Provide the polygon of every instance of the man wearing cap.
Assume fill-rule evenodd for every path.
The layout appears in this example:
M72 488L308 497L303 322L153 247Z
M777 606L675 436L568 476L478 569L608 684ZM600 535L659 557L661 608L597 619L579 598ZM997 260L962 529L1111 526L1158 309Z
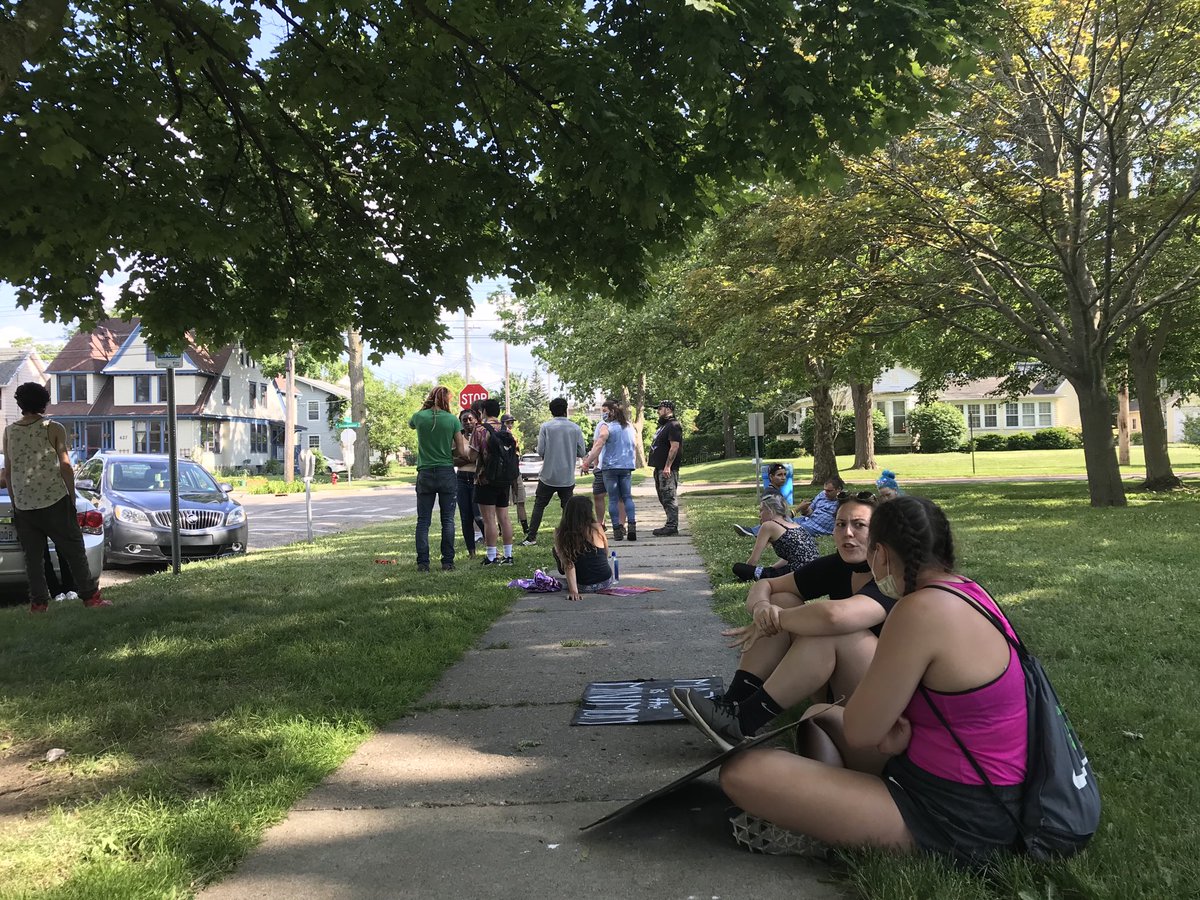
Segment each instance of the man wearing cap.
M549 408L552 418L540 425L536 449L543 462L536 491L531 523L523 547L536 545L537 535L545 509L553 496L558 495L561 508L565 508L567 502L573 496L578 459L586 455L587 450L581 428L567 417L568 405L566 398L558 397L549 401Z
M510 503L516 506L519 522L523 532L527 534L529 530L529 525L525 503L526 499L526 493L522 478L518 477L512 484ZM514 428L516 421L513 415L506 413L501 418L501 423L504 430L512 434L517 446L518 458L522 452L519 437Z
M675 415L675 402L664 400L658 404L659 423L650 450L648 463L653 467L655 485L659 501L666 512L666 525L651 532L656 536L670 536L678 533L678 469L683 464L682 446L683 438L681 425Z

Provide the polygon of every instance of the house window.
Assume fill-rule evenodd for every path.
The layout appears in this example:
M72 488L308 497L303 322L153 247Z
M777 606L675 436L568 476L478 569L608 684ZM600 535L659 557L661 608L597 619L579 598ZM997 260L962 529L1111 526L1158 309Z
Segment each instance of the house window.
M267 385L264 383L259 383L259 392L260 404L265 407L267 403Z
M967 404L967 422L969 428L973 429L981 427L980 404Z
M1036 404L1031 402L1025 402L1021 404L1021 427L1036 427Z
M250 381L248 390L249 404L252 408L255 404L257 391L255 382Z
M308 436L308 449L319 450L321 445L321 440L320 435L312 434Z
M148 403L151 401L150 392L150 375L134 375L134 402L139 403Z
M250 358L248 353L245 349L241 349L239 357L241 366L244 368L250 367Z
M988 428L996 428L998 423L998 404L992 403L984 404L983 411L983 427Z
M152 362L156 360L156 356L152 348L148 345L146 345L145 350L145 360L148 362Z
M880 401L875 403L875 407L879 412L883 413L886 418L887 414L887 405L886 401Z
M1017 403L1013 402L1005 403L1006 419L1006 427L1014 428L1019 426L1019 407Z
M221 382L222 384L222 400L223 404L228 405L231 400L231 381L230 376L222 376Z
M167 375L163 374L156 376L158 394L157 395L159 403L168 403Z
M221 423L217 421L202 421L201 426L201 440L203 448L214 453L221 453Z
M264 454L268 452L268 423L251 423L251 452Z
M87 375L58 375L58 402L87 402Z
M1052 404L1049 402L1038 402L1038 427L1048 427L1052 425Z
M160 420L136 420L133 422L134 438L133 453L167 453L167 439L165 423Z
M903 434L907 433L906 401L902 400L892 401L892 430L893 434Z
M319 421L320 415L320 405L318 401L308 401L307 408L307 417L309 421Z

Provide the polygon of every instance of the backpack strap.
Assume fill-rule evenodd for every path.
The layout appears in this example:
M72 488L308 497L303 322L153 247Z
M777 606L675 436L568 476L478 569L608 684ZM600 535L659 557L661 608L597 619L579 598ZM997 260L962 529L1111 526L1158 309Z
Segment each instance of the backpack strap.
M1006 624L1014 632L1011 636L1005 626L1006 622L964 592L955 589L943 583L934 583L926 586L944 591L956 596L965 602L987 619L1001 634L1022 660L1028 658L1028 651L1018 636L1014 637L1016 633L1010 622Z

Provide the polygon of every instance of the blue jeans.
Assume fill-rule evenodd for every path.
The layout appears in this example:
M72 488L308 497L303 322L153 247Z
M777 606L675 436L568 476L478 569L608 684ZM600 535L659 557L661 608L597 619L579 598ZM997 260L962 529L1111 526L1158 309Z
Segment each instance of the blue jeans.
M449 466L426 467L418 471L416 483L417 504L416 547L418 565L428 565L430 557L429 532L435 498L438 504L441 522L441 561L443 565L453 564L455 551L455 525L454 518L457 505L458 482L453 467Z
M636 525L636 516L632 493L631 469L610 469L606 468L601 471L608 498L610 520L615 526L618 521L618 510L620 501L624 500L626 515L626 525Z

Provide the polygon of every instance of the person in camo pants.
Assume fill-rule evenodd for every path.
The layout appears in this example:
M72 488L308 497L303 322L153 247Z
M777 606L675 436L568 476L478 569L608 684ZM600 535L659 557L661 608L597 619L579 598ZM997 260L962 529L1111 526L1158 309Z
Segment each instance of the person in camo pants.
M682 427L675 415L675 403L665 400L658 404L659 426L651 446L648 462L654 470L654 480L658 498L666 513L666 525L651 532L657 536L670 536L678 533L678 471L683 462L682 446L683 442Z

